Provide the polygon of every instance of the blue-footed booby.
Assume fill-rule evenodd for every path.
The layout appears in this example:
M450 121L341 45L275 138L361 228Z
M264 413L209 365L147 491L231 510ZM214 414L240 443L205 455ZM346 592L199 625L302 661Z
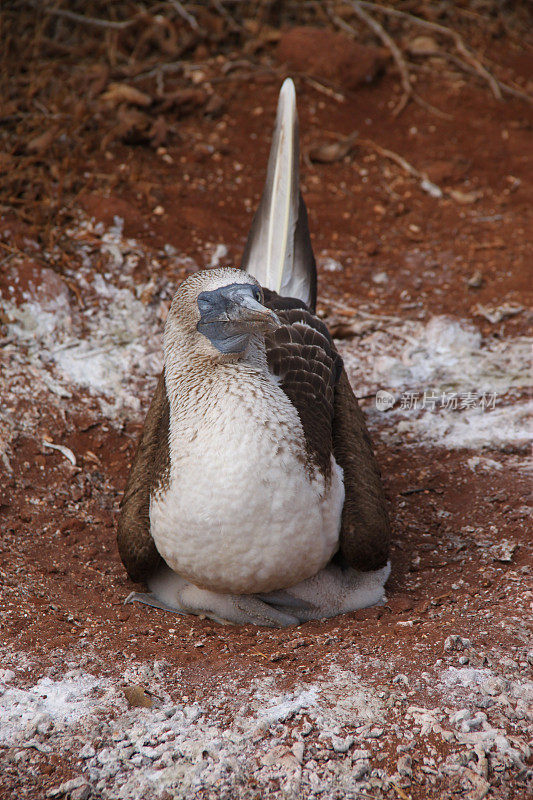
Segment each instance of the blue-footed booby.
M281 90L264 192L250 230L241 269L217 268L194 273L181 284L173 299L164 331L164 366L143 429L124 494L118 526L118 551L131 579L147 584L150 594L132 593L127 599L186 614L204 615L221 622L282 626L352 611L381 601L389 571L389 520L379 471L362 414L326 325L315 315L316 271L305 206L299 187L299 144L294 83L288 78Z

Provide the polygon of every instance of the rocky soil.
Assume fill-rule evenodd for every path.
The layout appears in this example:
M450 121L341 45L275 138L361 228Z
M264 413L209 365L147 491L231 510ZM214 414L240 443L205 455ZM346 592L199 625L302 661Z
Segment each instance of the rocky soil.
M515 94L497 100L486 83L445 57L450 41L434 33L422 44L411 24L382 19L408 58L417 93L439 108L440 116L413 101L394 117L402 92L394 62L362 26L356 44L329 19L268 19L238 35L218 12L197 17L210 36L183 46L191 23L172 17L167 38L155 35L164 22L143 22L146 35L117 29L100 33L69 18L25 18L22 10L4 16L10 44L4 53L0 217L0 578L2 586L0 697L0 798L99 800L170 798L308 798L521 800L531 794L531 553L528 371L533 169L531 104ZM188 273L207 266L238 263L262 184L279 85L287 73L296 77L302 144L302 179L319 270L319 311L331 328L367 417L381 465L394 528L393 567L384 606L284 630L237 627L122 604L131 589L114 545L116 513L142 422L161 364L161 331L173 292ZM434 19L459 31L502 83L531 94L532 49L522 11L505 16L488 4L462 4ZM338 38L337 61L327 58L332 42L313 31L282 32L289 22L324 26ZM14 34L29 47L24 70L11 44ZM106 7L93 3L93 18L105 17ZM308 63L310 39L318 57Z

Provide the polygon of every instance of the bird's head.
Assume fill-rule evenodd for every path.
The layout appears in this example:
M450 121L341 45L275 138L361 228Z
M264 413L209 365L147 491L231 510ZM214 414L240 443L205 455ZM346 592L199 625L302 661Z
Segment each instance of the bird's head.
M197 353L219 360L239 358L245 353L252 339L262 339L266 330L280 326L280 322L276 314L263 305L263 293L260 285L252 276L242 270L230 268L222 268L201 271L192 275L183 282L175 294L167 319L165 331L165 349L167 353L177 344L182 343Z

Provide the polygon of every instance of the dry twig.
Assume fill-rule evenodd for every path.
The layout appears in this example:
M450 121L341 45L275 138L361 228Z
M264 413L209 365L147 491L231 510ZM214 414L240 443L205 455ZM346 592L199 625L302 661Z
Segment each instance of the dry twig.
M123 30L132 26L138 21L138 15L124 21L114 21L90 17L65 9L47 7L42 9L43 13L53 16L65 18L77 23L83 24L94 27L117 30ZM37 9L37 4L33 6Z
M533 99L528 93L516 87L510 86L499 80L482 64L480 58L469 48L460 34L450 27L424 19L408 12L366 0L344 0L358 18L362 22L371 30L389 50L399 71L403 90L403 95L393 114L398 115L411 99L438 116L449 119L453 117L437 109L422 98L415 92L411 84L408 65L400 49L394 40L381 24L366 11L380 12L385 15L401 19L452 39L459 56L443 52L442 54L470 74L476 75L486 82L497 99L502 99L503 92L531 103ZM341 28L353 34L354 30L351 25L329 10L330 18Z
M220 15L224 17L228 23L229 26L232 31L239 33L243 31L243 26L235 20L235 18L225 9L220 0L211 0L211 2Z
M460 34L452 28L422 18L404 11L364 0L356 0L358 5L371 10L377 11L389 16L407 20L424 28L446 36L453 40L457 50L463 57L464 61L458 60L465 69L469 64L475 73L486 81L497 99L502 99L502 91L533 103L533 98L525 92L510 86L497 79L485 68L477 57L469 48Z
M345 102L345 96L322 81L320 81L304 73L299 73L298 76L311 86L321 93L336 100L337 102L341 103Z
M431 181L425 173L419 171L409 162L404 157L393 151L382 147L370 139L358 139L357 144L373 150L380 155L395 163L403 169L407 174L418 179L423 190L435 198L441 198L445 193L438 185Z
M356 0L343 0L346 4L350 6L358 18L368 27L372 30L390 52L399 71L403 90L403 96L393 112L394 116L398 116L407 104L411 98L420 105L441 118L451 119L452 117L421 98L413 89L406 61L400 49L396 43L380 23L371 16L362 8L362 4ZM340 27L352 34L356 33L353 27L335 14L331 13L332 20Z
M182 3L178 0L168 0L169 5L175 9L178 14L191 28L193 30L200 35L205 36L206 32L198 23L195 17L185 9Z
M502 97L498 82L469 49L460 34L454 30L443 25L423 19L415 15L396 9L363 0L357 0L357 4L375 11L379 11L387 15L409 20L424 28L437 32L452 38L458 51L465 59L476 71L479 75L483 77L489 85L494 95L497 99L501 99ZM354 6L355 0L349 4Z

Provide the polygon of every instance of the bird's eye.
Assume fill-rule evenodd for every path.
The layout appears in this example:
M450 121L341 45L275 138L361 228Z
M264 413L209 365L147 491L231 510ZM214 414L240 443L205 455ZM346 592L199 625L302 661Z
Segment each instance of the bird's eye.
M254 289L253 295L255 299L257 302L261 302L262 300L262 294L260 290L258 289Z

